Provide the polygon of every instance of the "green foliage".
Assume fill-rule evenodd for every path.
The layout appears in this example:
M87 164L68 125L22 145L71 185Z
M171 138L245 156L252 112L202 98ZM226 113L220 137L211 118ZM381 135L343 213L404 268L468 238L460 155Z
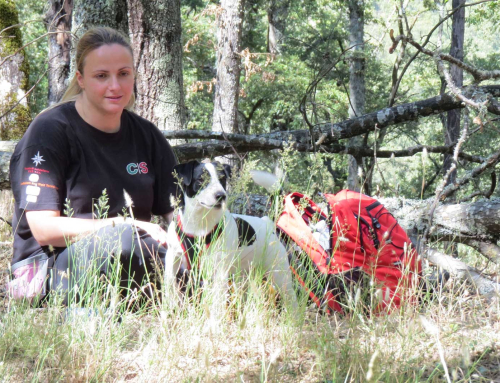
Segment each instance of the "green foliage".
M256 134L308 128L299 109L299 105L310 83L328 68L334 65L305 99L308 119L314 124L341 121L348 118L349 100L349 9L346 1L308 0L291 0L287 9L285 36L280 42L280 54L272 58L267 52L267 39L269 2L264 0L250 0L245 2L242 37L242 61L239 132ZM188 116L187 128L210 130L212 123L216 53L216 18L219 2L206 0L182 0L181 7L184 52L183 70ZM387 107L392 81L392 69L402 44L394 54L387 53L391 42L387 33L393 28L399 34L397 9L402 3L395 1L364 1L365 23L365 45L361 53L365 59L366 113ZM488 70L497 69L500 47L497 36L500 14L497 0L466 8L465 60L472 65ZM394 160L380 159L373 169L373 190L378 185L385 195L398 194L413 198L421 197L422 177L435 178L434 186L443 176L433 177L444 159L442 155L428 154L424 175L421 155ZM311 158L311 154L290 154L296 164L290 177L292 187L303 190L315 185L328 188L343 188L347 173L346 155ZM441 81L433 58L420 54L411 64L400 83L396 104L412 102L437 95L441 89ZM440 145L444 142L442 119L430 117L418 121L389 127L383 143L377 150L399 149L419 144ZM416 41L422 42L439 20L439 4L435 1L410 0L406 5L405 14ZM22 43L27 44L46 32L42 20L46 4L33 0L20 0L15 2L22 25ZM495 133L497 122L493 122L471 135L463 149L469 153L485 156L497 147L500 142ZM33 85L46 67L47 38L43 38L25 47L31 69L28 86ZM31 113L36 114L46 106L47 82L44 78L29 99ZM253 153L247 158L260 161L261 166L271 170L279 163L281 153ZM451 40L451 19L443 24L442 51L448 52ZM408 44L399 67L398 75L416 51ZM435 31L427 47L434 50L438 44L439 31ZM490 178L486 176L469 188L488 187ZM475 166L461 163L458 170L459 178ZM369 134L366 139L367 147L374 148L374 134ZM313 174L309 171L319 160L324 166ZM432 195L435 187L427 187L424 198ZM448 13L451 9L451 1L442 1ZM473 80L466 73L465 84ZM319 174L328 181L320 181Z
M64 215L70 218L72 217L74 213L74 209L72 208L70 204L70 200L67 198L65 198L64 209L63 211Z
M104 219L108 218L109 204L108 205L109 199L106 188L102 192L102 194L93 205L94 209L93 214L96 219Z

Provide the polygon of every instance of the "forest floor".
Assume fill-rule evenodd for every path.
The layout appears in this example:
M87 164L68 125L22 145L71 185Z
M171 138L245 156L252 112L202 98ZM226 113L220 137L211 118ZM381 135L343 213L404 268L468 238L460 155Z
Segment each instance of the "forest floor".
M361 310L353 309L348 316L322 315L305 303L298 313L276 307L268 289L251 280L247 282L247 293L232 292L236 297L226 315L217 318L204 301L172 308L161 302L134 312L126 309L127 302L119 302L120 309L110 310L110 301L104 306L95 301L93 313L72 314L52 301L37 310L8 298L2 288L8 274L3 271L0 310L0 381L19 382L30 381L183 382L199 381L284 382L444 382L500 382L500 304L498 300L488 302L474 294L470 286L451 280L425 302L417 306L409 305L392 314L368 317ZM0 227L0 270L7 270L12 252L10 227ZM10 217L12 207L10 197L1 194L0 217ZM498 267L476 260L475 266L486 268L490 274L498 273Z

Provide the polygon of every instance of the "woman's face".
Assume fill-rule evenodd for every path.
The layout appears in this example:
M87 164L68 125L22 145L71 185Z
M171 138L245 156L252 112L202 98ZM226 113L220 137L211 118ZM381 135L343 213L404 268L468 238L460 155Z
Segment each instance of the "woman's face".
M121 113L129 101L132 95L134 84L133 58L129 50L124 46L117 44L104 45L99 48L92 51L86 56L83 66L83 73L77 71L76 74L79 85L83 90L83 99L87 106L101 114L105 115Z

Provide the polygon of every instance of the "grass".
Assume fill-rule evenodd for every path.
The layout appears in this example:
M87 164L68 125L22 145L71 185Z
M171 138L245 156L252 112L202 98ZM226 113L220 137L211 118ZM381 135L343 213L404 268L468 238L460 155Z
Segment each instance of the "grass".
M0 307L0 381L19 382L97 381L114 382L198 382L261 382L446 382L445 366L451 382L500 382L500 305L498 301L488 302L475 295L469 286L453 280L419 306L407 306L392 315L368 317L356 309L348 316L322 315L313 307L303 303L297 314L277 306L270 285L262 280L262 275L256 271L248 277L235 280L228 309L220 315L210 312L209 297L184 302L175 308L162 302L133 311L127 309L132 298L117 299L109 285L103 286L108 295L97 289L93 304L95 311L90 315L69 314L54 301L49 301L45 308L35 309L2 295ZM0 269L6 269L11 256L8 229L0 226L1 244ZM492 274L498 273L498 267L486 264L472 253L467 253L468 260ZM5 192L1 196L0 212L8 217L10 198ZM115 303L110 310L110 304L99 300L104 295Z

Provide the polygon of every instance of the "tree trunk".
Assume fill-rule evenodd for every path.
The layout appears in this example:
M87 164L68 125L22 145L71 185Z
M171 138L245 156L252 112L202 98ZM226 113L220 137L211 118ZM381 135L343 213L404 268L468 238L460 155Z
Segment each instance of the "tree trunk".
M62 97L67 87L70 72L71 48L71 24L73 5L73 0L50 0L50 7L45 16L45 22L47 27L47 31L53 33L49 37L48 45L49 49L48 57L48 102L49 106L58 102Z
M0 61L2 64L0 67L0 139L3 140L17 139L21 138L31 121L30 114L26 98L26 93L28 89L29 73L28 59L25 56L24 50L20 49L23 45L17 10L13 0L0 0L0 31L4 31L0 37Z
M73 9L71 25L72 36L80 36L92 27L103 26L110 27L120 31L128 36L129 34L127 7L127 0L73 0ZM74 57L77 49L73 49L71 53L71 59L70 78L72 78L76 70L74 67L75 62ZM77 41L72 40L72 45L76 48Z
M349 0L349 37L351 52L349 59L350 66L349 71L349 96L350 100L349 111L349 117L353 118L364 114L365 102L364 53L364 0ZM362 184L364 175L362 170L363 168L362 157L349 156L348 179L347 178L348 189L353 190L360 191ZM360 146L363 141L362 137L356 137L349 140L349 146Z
M453 15L452 22L452 38L450 51L450 55L463 62L464 54L464 42L465 20L465 8L463 7ZM460 134L460 122L461 110L453 110L448 112L445 136L445 145L450 145L458 141ZM463 87L463 70L455 65L450 64L450 70L451 78L455 86L459 88ZM443 174L446 174L452 165L453 155L451 154L445 156L443 166ZM451 173L447 181L447 184L454 183L457 173L455 169ZM465 0L452 0L452 8L454 9L465 3Z
M217 73L214 98L213 131L228 133L237 132L238 124L238 107L240 72L240 58L238 54L241 50L241 35L243 16L243 6L244 0L221 0L222 11L217 20Z
M79 37L81 35L87 30L92 27L101 26L107 26L118 30L128 35L128 28L127 5L126 0L73 0L73 5L72 32Z
M135 109L138 114L156 124L160 129L172 131L181 130L185 123L184 92L183 87L181 29L180 0L127 0L129 11L129 18L130 32L134 53L135 66L137 73L136 86L137 92L136 105Z
M268 14L268 38L267 51L272 54L275 55L281 54L281 48L285 32L287 16L289 12L290 0L271 0L267 14Z

